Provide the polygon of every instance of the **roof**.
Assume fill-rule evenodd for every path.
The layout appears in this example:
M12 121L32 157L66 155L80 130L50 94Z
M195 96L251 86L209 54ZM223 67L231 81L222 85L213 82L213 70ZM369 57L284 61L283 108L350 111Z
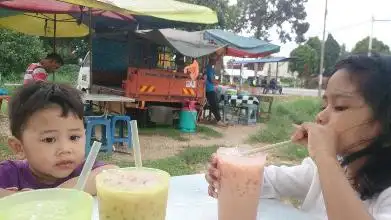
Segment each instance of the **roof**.
M283 62L287 62L296 58L284 57L271 57L269 58L252 59L250 60L236 60L231 63L234 64L240 64L257 63L268 63Z
M157 44L162 45L168 46L175 49L183 55L196 58L214 53L219 50L225 47L212 44L207 41L203 39L203 32L189 32L180 30L172 29L160 29L158 30L144 30L136 31L136 34Z
M209 30L206 30L204 35L205 39L213 42L219 45L228 45L228 47L226 55L230 56L243 57L263 57L280 51L280 46L272 44L268 42L254 38L241 36L234 33L217 29L213 29Z

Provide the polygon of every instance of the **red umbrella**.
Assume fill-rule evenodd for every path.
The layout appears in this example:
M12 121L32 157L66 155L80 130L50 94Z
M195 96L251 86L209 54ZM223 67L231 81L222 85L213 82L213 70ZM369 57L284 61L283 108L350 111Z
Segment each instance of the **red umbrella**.
M0 26L6 27L11 29L20 31L24 33L42 36L49 36L54 38L54 52L55 50L55 40L57 36L57 29L62 31L60 37L69 37L74 35L78 30L82 34L90 32L91 35L91 25L93 16L103 17L126 21L136 21L130 14L127 15L107 10L87 8L83 6L80 6L54 0L0 0L0 10L3 10L15 12L19 12L27 18L21 17L17 14L12 17L5 17L1 18L3 23L0 22ZM89 15L89 32L88 27L83 27L88 31L84 31L80 29L85 24L82 24L84 15ZM50 31L50 35L46 34Z
M59 13L63 14L65 13L69 14L74 13L88 12L88 8L67 3L54 0L0 0L0 8L5 8L13 10L23 11L27 12L48 13L56 14ZM120 13L98 9L92 9L92 14L96 16L102 16L122 20L136 20L130 15L125 15Z

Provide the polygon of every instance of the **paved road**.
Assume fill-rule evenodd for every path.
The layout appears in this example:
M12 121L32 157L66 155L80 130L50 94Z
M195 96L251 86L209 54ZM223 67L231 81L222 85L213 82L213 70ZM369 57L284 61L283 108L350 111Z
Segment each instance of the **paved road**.
M293 95L306 96L317 97L318 95L318 90L314 89L310 89L292 88L283 88L283 94L286 95ZM261 88L257 88L259 94L260 94L262 90ZM253 89L255 88L250 88Z
M292 95L297 95L308 96L317 97L318 95L318 90L312 89L308 89L292 88L283 88L283 94Z

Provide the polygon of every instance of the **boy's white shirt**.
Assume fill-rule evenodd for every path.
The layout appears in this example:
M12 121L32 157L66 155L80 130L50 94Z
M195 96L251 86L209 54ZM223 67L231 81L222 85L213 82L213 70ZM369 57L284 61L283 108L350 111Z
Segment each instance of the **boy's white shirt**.
M283 166L280 167L276 166L269 166L265 168L264 177L264 181L262 193L262 198L284 198L288 197L297 199L303 202L300 209L305 212L310 214L318 219L327 220L327 215L322 193L322 190L316 165L310 157L303 160L301 165L291 167ZM375 220L391 220L391 187L382 192L380 195L375 198L363 202L367 207L369 212Z

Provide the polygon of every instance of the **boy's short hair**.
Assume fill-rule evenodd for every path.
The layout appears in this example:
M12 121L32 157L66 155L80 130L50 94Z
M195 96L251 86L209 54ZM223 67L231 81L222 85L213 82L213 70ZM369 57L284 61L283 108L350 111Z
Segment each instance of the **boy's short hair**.
M45 82L38 82L26 85L20 88L11 98L9 105L8 112L10 127L12 135L20 140L24 129L28 121L33 114L39 111L49 107L54 104L60 106L62 110L62 116L64 117L73 112L79 119L83 120L84 112L84 107L80 92L76 89L68 85Z
M45 59L52 60L56 62L58 64L62 66L64 63L63 59L62 58L59 54L53 53L51 53L47 55Z

